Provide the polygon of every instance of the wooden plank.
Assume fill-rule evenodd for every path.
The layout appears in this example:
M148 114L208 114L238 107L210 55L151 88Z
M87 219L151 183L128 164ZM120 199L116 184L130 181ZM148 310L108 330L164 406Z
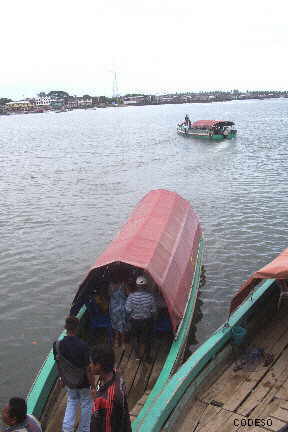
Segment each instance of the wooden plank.
M245 427L239 427L241 428L237 429L237 432L267 432L267 429L261 428L263 427L253 426L253 430L252 431L251 426L249 427L243 426Z
M273 414L273 417L282 421L288 423L288 411L280 406Z
M262 402L266 395L274 388L278 388L281 382L282 373L286 371L287 367L288 359L288 350L286 349L274 364L268 369L266 368L268 371L257 384L248 397L241 405L241 406L237 408L237 412L243 415L250 415L258 404ZM285 339L288 344L288 334L281 339Z
M281 394L283 394L283 383L287 384L288 372L288 370L284 370L278 379L277 385L268 390L270 391L265 395L264 399L260 401L261 402L256 405L255 405L250 413L250 415L256 416L260 413L265 411L265 406L271 407L271 403L275 405L276 402L280 404L281 400L282 399L288 399L284 397L282 398L281 399Z
M146 392L145 392L143 396L138 401L131 411L130 412L130 416L133 415L131 416L137 417L137 416L144 405L148 396L150 392L148 391Z
M234 413L230 413L230 418L227 414L227 417L220 427L214 430L218 432L232 432L237 431L239 426L237 425L241 424L241 419L242 421L243 417L238 415ZM237 421L237 422L235 426L235 421Z
M286 373L284 372L281 376L279 380L277 392L276 391L275 397L280 398L278 399L288 400L288 369Z
M200 431L202 427L204 427L215 418L216 418L217 414L221 411L221 408L220 407L216 407L208 404L206 409L201 416L197 424L195 431L196 432Z
M270 426L267 425L266 428L267 429L270 431L275 432L277 432L288 423L284 422L283 422L277 419L272 416L270 416L270 417L272 421L272 425Z
M122 376L126 368L132 354L132 347L129 345L125 347L124 353L122 353L122 355L119 360L117 367Z
M166 422L162 431L173 432L179 428L183 421L183 419L186 415L191 417L190 412L195 410L194 405L202 406L202 411L208 405L204 402L199 401L196 395L198 394L201 388L205 389L212 385L223 372L225 369L225 365L231 354L231 345L227 345L214 357L212 361L208 363L191 385L186 390L181 399Z
M163 367L171 346L171 344L167 342L167 341L164 334L163 337L158 340L157 348L156 353L156 360L154 363L153 369L150 375L147 386L146 387L147 390L151 390L155 384Z
M166 334L165 333L161 339L157 341L157 348L152 346L151 353L152 362L148 364L145 360L138 363L138 368L135 372L134 379L130 381L130 387L128 388L129 394L129 406L133 407L142 396L146 390L150 393L152 386L153 381L155 383L163 367L169 351L170 345L167 340ZM138 414L140 411L138 409Z
M51 432L60 431L62 427L63 420L66 408L67 400L67 394L64 389L63 389L53 407L53 411L52 411L50 416L49 417L49 421L45 429L45 432Z
M190 432L194 430L198 423L199 423L207 408L207 404L202 402L198 400L194 400L193 406L190 408L187 414L184 418L184 421L183 421L174 430L176 430L179 432ZM163 430L165 431L165 426Z
M138 405L139 399L141 398L145 391L151 374L153 369L154 363L148 364L146 362L142 361L140 364L135 376L134 382L132 382L132 385L129 390L129 396L130 406L135 406L133 405L137 402Z
M126 365L125 370L122 369L122 365L120 366L123 379L125 383L128 396L128 405L132 407L133 405L130 403L129 398L129 393L135 379L136 374L138 369L140 366L140 362L136 360L135 354L136 353L132 352Z
M221 381L222 388L221 389L221 402L224 402L224 408L230 411L235 411L255 388L259 382L267 372L267 367L260 365L258 365L256 370L251 372L243 369L242 374L237 373L233 377L233 372L229 374L226 374L226 386L225 382ZM260 339L255 338L253 345L262 347L277 357L280 353L288 344L288 331L286 334L287 323L282 322L285 320L277 320L275 326L269 328L268 333L266 328L262 333ZM235 387L235 376L239 376L243 377L239 384ZM227 379L231 379L230 385L228 385ZM282 336L279 338L279 333Z
M224 427L229 421L230 425L230 431L227 432L231 432L231 417L234 416L235 418L235 414L230 412L223 409L220 409L220 411L210 419L210 421L203 426L198 427L196 430L198 432L216 432L220 429L222 431Z
M288 410L288 401L286 400L281 400L280 403L280 407L283 409Z
M270 394L265 397L265 398L261 404L253 411L253 418L262 418L266 419L268 418L272 419L272 427L270 427L266 426L267 429L272 431L276 431L285 425L287 423L285 423L274 417L273 418L273 413L277 411L280 406L282 401L276 398L271 399L271 395Z

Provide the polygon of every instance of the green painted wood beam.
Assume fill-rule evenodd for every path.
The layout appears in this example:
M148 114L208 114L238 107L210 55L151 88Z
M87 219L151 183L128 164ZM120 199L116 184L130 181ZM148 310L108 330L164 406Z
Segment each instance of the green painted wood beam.
M187 388L198 375L205 366L223 347L231 337L231 329L240 323L250 309L275 281L275 279L269 279L247 298L245 302L230 316L229 321L215 331L213 335L197 349L173 376L169 380L164 389L154 396L153 402L145 412L145 414L133 429L133 432L156 432L160 431L166 420L180 400Z

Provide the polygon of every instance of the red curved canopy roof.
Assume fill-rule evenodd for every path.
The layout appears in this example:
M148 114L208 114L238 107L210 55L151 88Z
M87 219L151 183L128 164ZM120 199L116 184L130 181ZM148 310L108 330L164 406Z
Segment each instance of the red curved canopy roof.
M126 263L144 270L157 284L167 304L174 332L175 332L184 314L186 304L191 287L199 244L202 233L198 217L188 202L176 193L165 190L155 190L150 192L140 201L124 226L109 246L99 257L80 287L85 287L91 278L91 273L100 268L116 262Z
M273 261L254 273L240 288L238 292L233 296L230 306L230 314L248 297L250 293L253 289L261 280L266 279L288 280L288 247L273 260Z
M192 125L193 128L209 128L214 127L217 125L227 126L231 126L234 125L234 122L229 121L213 120L201 120L194 122Z

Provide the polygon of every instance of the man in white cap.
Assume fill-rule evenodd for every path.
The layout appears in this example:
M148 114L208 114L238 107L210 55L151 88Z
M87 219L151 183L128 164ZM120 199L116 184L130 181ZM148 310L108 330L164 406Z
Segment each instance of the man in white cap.
M129 295L125 306L127 314L128 314L131 327L132 343L136 354L136 358L140 360L145 354L147 362L151 361L150 357L151 343L151 338L153 331L153 327L157 312L155 300L153 294L147 291L147 279L143 276L138 276L136 280L136 291L130 294Z

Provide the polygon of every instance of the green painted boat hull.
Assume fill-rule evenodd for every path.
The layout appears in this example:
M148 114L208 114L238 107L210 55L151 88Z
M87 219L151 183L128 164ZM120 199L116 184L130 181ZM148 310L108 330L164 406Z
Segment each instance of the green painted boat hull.
M228 321L217 330L213 334L210 338L199 347L179 369L166 383L165 388L156 395L154 395L154 401L145 412L145 416L142 416L141 421L137 423L137 427L133 427L133 432L160 432L168 418L171 420L171 415L178 405L187 390L189 389L189 398L196 394L200 386L205 379L205 375L201 374L208 364L212 373L216 365L214 360L231 338L233 328L243 322L249 314L256 303L269 289L276 279L268 279L256 291L252 293L230 317Z
M192 134L188 132L187 134L181 131L177 131L178 133L179 134L183 136L188 137L196 138L205 139L217 141L236 138L235 137L237 136L237 132L233 133L230 133L226 136L225 136L221 134L206 135L202 134Z
M204 249L204 240L202 236L199 243L196 265L189 298L187 304L185 314L178 331L177 337L173 342L163 368L144 406L136 420L133 423L133 430L138 430L141 424L142 420L146 418L146 413L150 410L154 403L154 399L165 387L170 377L181 364L185 350L186 344L192 321L200 283L201 269L203 263ZM32 386L27 397L27 410L29 414L33 414L40 420L48 401L49 397L55 386L58 377L52 349L43 364ZM83 306L77 315L80 320L84 317L87 307ZM65 332L62 332L58 339L64 338Z

